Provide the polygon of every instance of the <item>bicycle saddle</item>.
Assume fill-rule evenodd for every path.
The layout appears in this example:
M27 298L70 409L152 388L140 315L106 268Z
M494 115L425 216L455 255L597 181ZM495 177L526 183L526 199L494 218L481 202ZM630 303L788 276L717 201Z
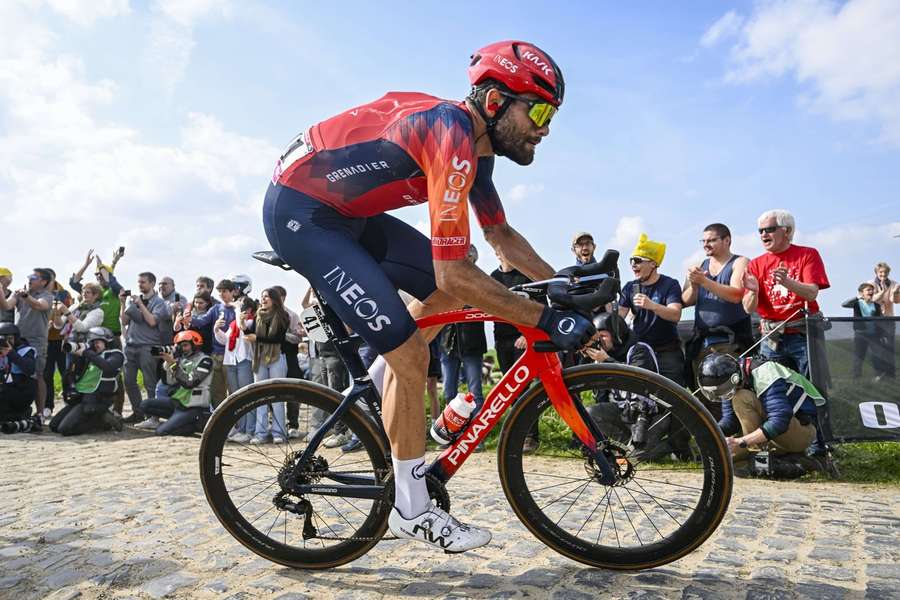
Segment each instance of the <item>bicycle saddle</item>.
M273 250L266 250L264 251L259 251L252 253L251 257L262 262L282 269L288 271L293 269Z

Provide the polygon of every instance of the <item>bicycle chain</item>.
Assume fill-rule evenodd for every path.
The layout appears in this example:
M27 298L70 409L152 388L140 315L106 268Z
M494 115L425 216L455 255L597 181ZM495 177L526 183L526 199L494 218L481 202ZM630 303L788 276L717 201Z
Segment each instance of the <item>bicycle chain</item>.
M316 535L315 537L308 539L315 539L329 541L375 541L384 540L389 541L401 539L395 536L387 536L383 535L379 537L367 537L353 536L349 537L327 536ZM392 473L392 469L381 469L377 470L341 471L341 473L368 473L372 472L380 475L383 479L387 480ZM298 475L314 475L312 474L322 475L322 472L302 472ZM433 475L427 474L425 478L432 479ZM436 479L433 480L440 486L440 482ZM378 501L384 501L387 499L382 499Z

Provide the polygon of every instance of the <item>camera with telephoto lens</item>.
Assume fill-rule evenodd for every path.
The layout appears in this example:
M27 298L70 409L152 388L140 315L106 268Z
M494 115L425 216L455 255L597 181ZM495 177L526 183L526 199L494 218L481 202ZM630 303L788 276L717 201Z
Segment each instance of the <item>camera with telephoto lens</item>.
M0 423L0 431L5 434L26 433L41 430L41 424L37 416L33 416L28 418Z
M89 346L87 343L79 342L73 342L67 341L62 344L62 348L63 352L70 353L79 353L83 352L89 348Z
M151 346L150 351L151 356L159 356L163 354L167 354L174 355L177 349L177 346L171 345L164 346Z
M647 431L651 417L657 413L658 409L655 403L645 398L632 397L626 401L622 407L621 417L623 422L630 425L631 433L631 442L635 447L639 447L645 444L647 437Z

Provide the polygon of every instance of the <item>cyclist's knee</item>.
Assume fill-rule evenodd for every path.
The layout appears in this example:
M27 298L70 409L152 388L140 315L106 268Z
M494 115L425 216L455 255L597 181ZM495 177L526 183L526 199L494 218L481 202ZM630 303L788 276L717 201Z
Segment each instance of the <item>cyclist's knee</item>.
M420 332L417 331L399 346L384 355L385 359L392 370L399 374L406 372L426 373L430 357L428 346Z

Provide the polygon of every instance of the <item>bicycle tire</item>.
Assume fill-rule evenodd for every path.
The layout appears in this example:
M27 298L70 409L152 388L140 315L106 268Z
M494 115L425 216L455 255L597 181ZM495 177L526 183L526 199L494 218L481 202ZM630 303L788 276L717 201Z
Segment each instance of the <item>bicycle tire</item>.
M576 561L596 567L617 570L638 570L656 567L681 558L701 545L718 527L727 510L733 486L732 462L723 435L710 414L687 390L652 372L624 365L585 365L566 369L562 375L571 394L594 390L615 389L645 394L670 405L669 423L681 422L696 442L691 445L694 460L699 457L702 468L690 469L696 462L672 463L672 474L663 477L664 481L646 477L646 473L658 470L653 462L636 464L631 481L618 487L600 485L582 470L579 479L577 462L524 454L523 447L525 438L544 412L556 416L542 384L533 386L515 404L501 434L498 449L498 467L504 492L517 517L537 538L556 551ZM641 504L641 512L628 514L629 505L638 503L640 499L646 501L654 514L665 512L679 527L664 535ZM577 531L573 533L578 518L592 505L586 498L593 495L595 487L604 494ZM623 548L621 542L628 530L625 522L630 525L639 544ZM527 470L531 464L542 470L546 463L548 472L543 478L550 483L543 489L539 472L534 476ZM668 498L654 495L657 484L674 487L674 494ZM567 502L576 489L581 489L561 517L553 521L564 505L552 507L554 502ZM635 523L660 538L645 545ZM548 502L547 496L559 493L551 488L575 485L558 500ZM615 530L617 512L624 531L610 538L608 514ZM681 506L691 508L682 525L673 514L684 510ZM600 543L605 524L610 544ZM689 494L697 497L694 504L680 496ZM621 464L633 460L622 450ZM661 515L664 527L676 527ZM568 520L576 521L571 527L559 525ZM604 499L603 520L597 525ZM575 466L576 470L571 478L565 476ZM571 511L577 501L585 505ZM656 531L645 528L647 520ZM593 532L598 530L597 541L593 542ZM681 436L681 429L671 428ZM702 488L698 484L702 473ZM632 490L628 484L637 484Z
M327 525L325 538L297 539L303 516L280 509L271 500L271 508L276 510L274 523L280 525L273 537L271 525L268 532L254 524L242 510L248 501L238 504L243 487L230 484L234 477L252 479L258 476L235 475L229 471L253 462L259 466L245 466L258 472L269 473L267 467L277 470L271 458L258 458L258 454L250 454L248 459L237 456L238 451L263 453L263 446L252 447L225 443L229 433L242 416L261 406L275 402L297 402L301 417L312 409L320 409L331 415L342 400L341 394L323 386L303 380L275 379L251 384L227 398L214 412L204 431L200 448L200 476L206 498L218 520L232 536L251 551L273 562L293 568L310 569L325 569L341 565L356 559L376 545L387 529L387 519L391 506L380 499L368 501L331 496L307 496L313 506L312 521ZM362 441L363 449L351 455L341 454L336 456L352 456L356 464L368 462L377 482L383 482L390 470L386 458L386 451L375 423L354 405L341 420ZM341 514L351 530L344 532L345 524L331 526L328 506L335 510L342 500L364 516L358 527ZM285 462L292 455L297 457L305 444L297 439L281 445ZM336 529L350 538L327 546L324 541ZM267 487L250 499L264 507ZM338 450L328 451L320 447L317 455L335 456ZM269 485L273 494L281 485L276 478ZM279 516L283 516L284 538L280 537L281 527ZM269 480L263 479L256 485L263 486ZM335 465L333 457L328 469L333 469ZM364 509L358 508L365 503L372 503ZM324 509L318 513L317 501ZM287 536L290 525L291 539Z

